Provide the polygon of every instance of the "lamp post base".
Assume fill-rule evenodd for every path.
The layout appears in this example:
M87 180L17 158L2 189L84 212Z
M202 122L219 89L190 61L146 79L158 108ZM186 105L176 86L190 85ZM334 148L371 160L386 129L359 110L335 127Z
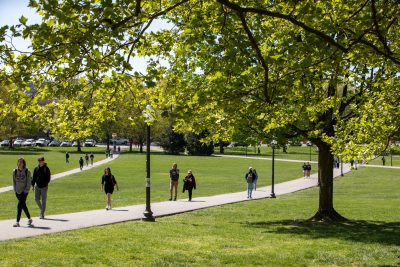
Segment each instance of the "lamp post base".
M270 196L270 198L276 198L276 197L275 193L271 193Z
M144 218L143 216L142 221L153 222L155 222L155 219L152 214L154 214L150 211L146 211L142 214L144 214Z

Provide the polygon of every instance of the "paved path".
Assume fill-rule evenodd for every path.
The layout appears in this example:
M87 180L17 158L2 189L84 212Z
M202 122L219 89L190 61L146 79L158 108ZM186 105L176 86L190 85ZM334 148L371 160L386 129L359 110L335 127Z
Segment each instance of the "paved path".
M77 173L88 170L107 163L117 158L118 158L119 154L115 154L114 153L113 158L107 158L93 163L93 166L89 165L88 167L84 166L83 170L80 170L80 168L73 169L68 171L52 175L51 178L51 180L53 180L68 176L72 174ZM0 193L8 192L13 190L13 186L6 186L8 187L4 187L0 188Z
M270 157L266 157L250 156L232 155L227 155L215 154L212 156L221 157L237 158L250 159L263 160L267 160L272 161L272 158ZM273 159L276 161L293 162L297 162L302 163L307 162L314 163L318 163L317 161L301 160L284 159L278 158Z
M145 209L145 204L114 208L112 211L100 210L95 210L68 214L54 215L49 215L45 220L41 220L36 217L33 218L33 227L28 227L26 218L21 219L21 227L17 228L11 227L16 220L4 220L0 221L0 240L6 240L30 237L46 234L72 230L89 227L117 223L126 221L139 220L143 217L143 213ZM244 201L248 201L246 191L231 193L205 197L194 198L192 202L189 202L185 199L174 201L167 201L152 204L151 208L154 217L159 217L181 213L216 206ZM278 196L317 186L317 174L313 174L310 179L301 178L275 185L275 194ZM271 190L270 186L257 189L253 194L253 199L258 199L269 198ZM340 169L334 169L334 176L340 176ZM344 172L348 172L351 166L344 164Z

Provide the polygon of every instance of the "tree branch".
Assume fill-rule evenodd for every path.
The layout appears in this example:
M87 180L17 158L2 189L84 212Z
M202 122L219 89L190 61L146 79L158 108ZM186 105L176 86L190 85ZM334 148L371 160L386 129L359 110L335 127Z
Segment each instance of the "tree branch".
M244 8L236 4L232 3L228 0L216 0L220 3L236 11L246 13L253 13L265 15L272 17L279 18L283 19L290 22L295 25L299 26L305 30L314 34L328 43L334 46L347 53L348 49L335 41L335 39L328 35L311 27L289 15L282 14L277 12L269 11L265 9L253 8Z
M255 39L252 33L248 27L244 14L244 13L241 12L237 12L238 15L241 21L243 27L249 39L252 46L256 53L258 59L264 70L264 95L266 100L269 101L270 99L269 92L268 92L269 72L269 68Z

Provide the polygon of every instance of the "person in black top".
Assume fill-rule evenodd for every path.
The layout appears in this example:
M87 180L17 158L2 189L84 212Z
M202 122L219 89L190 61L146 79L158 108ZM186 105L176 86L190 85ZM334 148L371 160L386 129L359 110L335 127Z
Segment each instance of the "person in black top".
M178 185L179 177L179 170L176 163L173 163L172 167L170 171L170 201L172 200L173 190L175 190L174 199L175 202L177 198Z
M184 179L184 187L183 191L188 190L189 201L193 200L192 199L192 192L193 188L196 189L196 184L195 177L193 175L191 170L189 170L187 175Z
M80 170L84 169L83 168L84 162L82 155L79 160Z
M93 151L90 155L91 166L93 166L94 156Z
M101 188L102 192L103 190L107 196L107 201L106 210L111 210L112 206L111 203L112 201L111 196L114 190L114 187L116 187L118 191L119 189L119 188L115 178L113 174L112 176L111 170L110 168L106 168L104 171L104 175L102 177Z
M32 189L35 193L35 200L40 210L40 219L44 219L44 215L46 208L48 185L50 181L51 177L51 173L50 170L45 162L45 161L44 157L39 157L38 160L38 164L36 168L35 168L33 172L33 176L31 184L32 184Z
M66 163L69 163L69 158L70 156L68 152L67 151L65 155L66 161Z
M307 163L304 162L303 166L302 166L304 178L308 177L307 176Z
M85 156L86 167L88 167L89 161L89 156L87 153Z

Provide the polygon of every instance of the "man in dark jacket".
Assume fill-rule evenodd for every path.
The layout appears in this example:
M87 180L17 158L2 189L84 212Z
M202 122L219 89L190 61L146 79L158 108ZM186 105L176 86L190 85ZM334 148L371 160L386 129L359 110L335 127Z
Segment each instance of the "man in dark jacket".
M40 210L40 219L44 219L44 215L46 207L47 193L48 189L48 185L50 181L51 177L51 173L49 168L48 168L46 163L44 157L39 157L38 160L38 166L34 169L32 181L32 188L35 192L35 199L38 206Z

